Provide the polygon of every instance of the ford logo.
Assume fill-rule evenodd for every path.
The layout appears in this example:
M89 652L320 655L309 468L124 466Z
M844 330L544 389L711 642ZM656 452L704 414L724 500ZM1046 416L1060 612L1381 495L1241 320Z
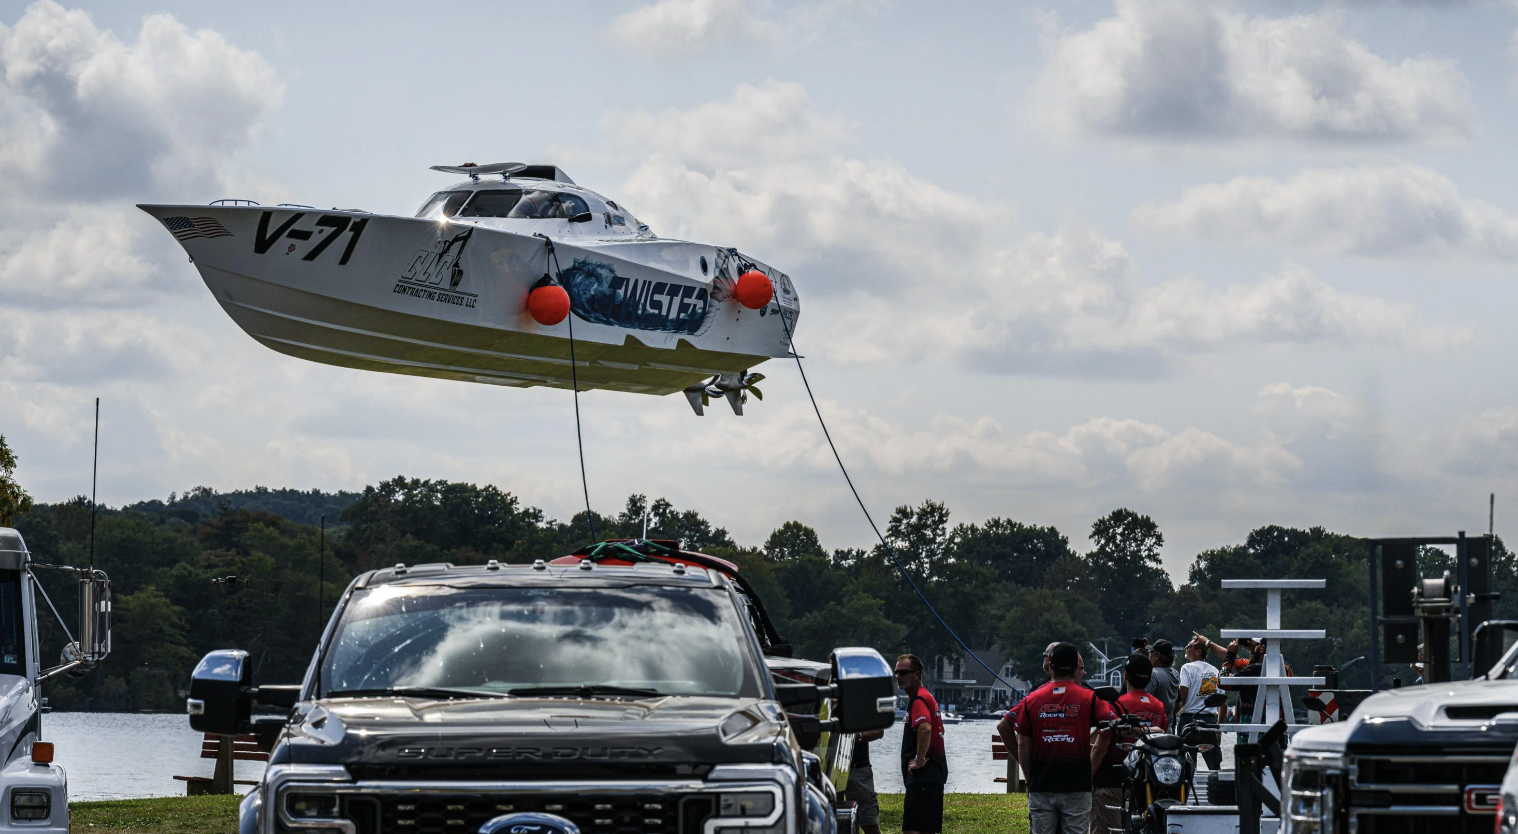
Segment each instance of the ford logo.
M496 817L483 824L479 829L479 834L580 834L578 827L569 820L552 814L534 813L517 813Z

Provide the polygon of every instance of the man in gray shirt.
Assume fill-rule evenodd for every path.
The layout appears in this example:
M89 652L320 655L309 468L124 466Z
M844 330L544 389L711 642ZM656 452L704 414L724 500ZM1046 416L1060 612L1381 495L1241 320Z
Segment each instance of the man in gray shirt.
M1166 714L1171 717L1172 726L1179 689L1179 675L1173 667L1174 661L1174 648L1171 642L1162 638L1149 646L1149 658L1153 667L1151 679L1146 689L1163 703Z

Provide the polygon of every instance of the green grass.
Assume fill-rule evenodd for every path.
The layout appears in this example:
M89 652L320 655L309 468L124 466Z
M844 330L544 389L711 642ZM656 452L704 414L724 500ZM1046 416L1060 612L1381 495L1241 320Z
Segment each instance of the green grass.
M1029 830L1026 794L977 794L949 793L944 795L944 813L943 828L944 834L1026 834ZM879 794L881 834L900 834L903 798L900 794Z
M73 827L76 832L92 830L137 834L236 834L238 796L202 796L71 803ZM1025 834L1029 829L1025 794L945 794L944 834ZM882 834L900 834L903 796L898 794L883 794L879 796Z
M172 797L71 803L73 831L106 831L127 834L237 834L237 808L242 796L222 796Z

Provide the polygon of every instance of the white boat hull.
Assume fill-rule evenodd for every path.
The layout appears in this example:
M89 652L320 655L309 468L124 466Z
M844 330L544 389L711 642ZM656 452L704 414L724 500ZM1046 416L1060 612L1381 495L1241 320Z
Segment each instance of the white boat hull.
M788 328L794 330L800 305L787 275L716 246L655 239L598 239L592 234L549 228L558 260L551 265L545 239L482 224L284 207L142 205L142 209L164 223L185 248L215 298L242 329L267 347L288 355L336 366L503 385L569 387L575 375L581 387L663 395L679 391L715 374L739 372L789 352ZM547 272L558 276L572 297L571 316L553 327L538 324L525 310L529 291ZM736 271L749 265L771 276L775 299L760 310L746 309L730 296ZM571 374L570 326L576 363Z

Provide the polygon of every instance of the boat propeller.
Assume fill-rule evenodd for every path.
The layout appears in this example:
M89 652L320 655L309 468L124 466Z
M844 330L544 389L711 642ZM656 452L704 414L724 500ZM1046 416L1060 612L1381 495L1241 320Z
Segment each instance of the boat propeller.
M763 374L750 373L746 370L738 373L726 373L715 376L710 380L684 389L684 393L697 416L704 416L704 409L713 397L725 397L736 415L741 416L750 391L758 400L763 400L763 393L754 385L765 378Z

